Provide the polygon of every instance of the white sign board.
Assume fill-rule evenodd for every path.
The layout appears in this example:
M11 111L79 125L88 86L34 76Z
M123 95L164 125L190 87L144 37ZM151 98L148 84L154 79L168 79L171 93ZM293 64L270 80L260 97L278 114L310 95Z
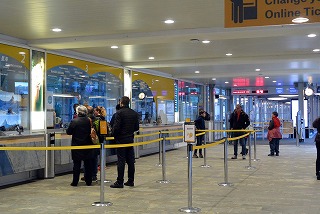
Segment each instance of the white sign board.
M195 141L195 125L192 123L185 123L184 126L184 142L190 143L194 143Z

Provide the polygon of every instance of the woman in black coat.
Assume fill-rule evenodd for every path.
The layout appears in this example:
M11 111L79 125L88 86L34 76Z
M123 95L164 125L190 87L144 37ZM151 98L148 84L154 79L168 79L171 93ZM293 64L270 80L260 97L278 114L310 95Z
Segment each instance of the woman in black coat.
M70 122L70 124L67 130L67 134L72 135L72 139L71 146L77 146L92 145L91 136L90 138L91 128L91 124L89 119L87 116L87 108L84 106L78 106L76 110L78 116ZM80 149L78 150L71 150L72 157L73 163L73 180L70 186L77 186L79 181L81 164L81 161L84 161L84 165L86 170L85 179L86 185L90 186L92 184L92 180L93 160L94 154L93 149Z
M313 127L317 129L317 133L315 139L316 146L317 150L316 169L316 172L317 180L320 180L320 117L316 119L313 123Z

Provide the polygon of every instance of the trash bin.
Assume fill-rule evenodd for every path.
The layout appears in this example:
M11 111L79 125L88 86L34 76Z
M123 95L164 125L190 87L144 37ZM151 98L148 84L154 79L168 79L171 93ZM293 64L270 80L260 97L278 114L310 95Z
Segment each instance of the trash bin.
M45 153L45 163L44 174L44 178L54 178L55 176L55 172L54 155L54 150L46 150ZM47 133L46 136L45 141L46 145L44 146L49 147L54 147L55 143L55 133Z

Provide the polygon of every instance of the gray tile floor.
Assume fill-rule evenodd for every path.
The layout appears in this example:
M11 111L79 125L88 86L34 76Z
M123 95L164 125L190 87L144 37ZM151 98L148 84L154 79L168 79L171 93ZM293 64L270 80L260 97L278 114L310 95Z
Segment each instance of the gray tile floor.
M200 208L202 213L208 213L212 214L219 213L305 213L311 214L320 213L320 182L315 179L315 167L316 149L312 143L301 144L298 148L293 139L281 144L279 157L268 157L269 147L263 143L257 145L257 157L260 161L252 161L252 165L256 169L247 169L250 160L229 160L233 152L233 146L229 145L228 181L234 185L230 187L222 187L217 184L224 181L223 144L207 149L207 164L212 166L209 168L202 168L203 159L192 159L193 164L192 171L193 175L192 190L192 207ZM155 213L182 213L178 210L183 207L188 207L188 190L186 146L178 149L167 152L166 157L167 162L166 178L172 182L165 184L156 183L162 179L162 168L155 166L159 161L157 154L140 158L136 162L136 187L126 187L122 189L110 189L108 183L105 188L105 201L114 203L108 207L91 207L92 202L100 201L100 187L98 182L88 188L82 181L77 188L69 186L72 174L57 176L53 179L41 180L0 190L0 213L4 214L67 213ZM114 181L116 177L116 165L107 165L106 178Z

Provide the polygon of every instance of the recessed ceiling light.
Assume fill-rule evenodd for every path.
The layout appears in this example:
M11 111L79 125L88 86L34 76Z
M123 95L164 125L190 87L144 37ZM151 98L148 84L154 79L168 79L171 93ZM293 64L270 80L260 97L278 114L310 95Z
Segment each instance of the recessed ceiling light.
M212 78L212 80L216 80L216 78Z
M309 19L307 18L301 17L299 17L292 20L293 23L304 23L309 21Z
M197 74L201 72L197 70L197 71L194 72L197 73Z
M227 53L226 56L232 56L232 53Z
M274 80L275 81L271 81L274 83L278 82Z
M256 71L260 71L262 70L258 68L256 69L254 70Z
M169 19L167 20L165 20L164 23L168 24L172 24L176 21Z
M271 100L278 101L283 100L287 100L287 98L283 97L270 97L266 99Z
M147 58L150 60L154 60L155 58L151 56L152 57Z
M158 79L154 80L158 82L159 80Z
M116 45L110 47L113 49L117 49L118 47L119 46L114 46Z
M19 52L20 55L25 55L25 52Z
M298 97L298 95L288 94L287 95L285 94L281 95L278 96L282 97L288 97L286 98L294 97Z
M136 73L133 75L137 76L139 74Z
M269 79L268 75L267 77L266 75L265 79Z
M208 40L203 40L202 43L207 44L211 42Z
M319 52L320 50L320 49L314 49L313 52Z
M228 84L230 82L226 81L225 84Z
M54 29L50 29L54 32L61 32L63 30L59 28L52 28Z
M309 38L313 38L317 36L316 34L309 34L308 36Z
M70 64L74 63L74 61L68 61L69 65Z

